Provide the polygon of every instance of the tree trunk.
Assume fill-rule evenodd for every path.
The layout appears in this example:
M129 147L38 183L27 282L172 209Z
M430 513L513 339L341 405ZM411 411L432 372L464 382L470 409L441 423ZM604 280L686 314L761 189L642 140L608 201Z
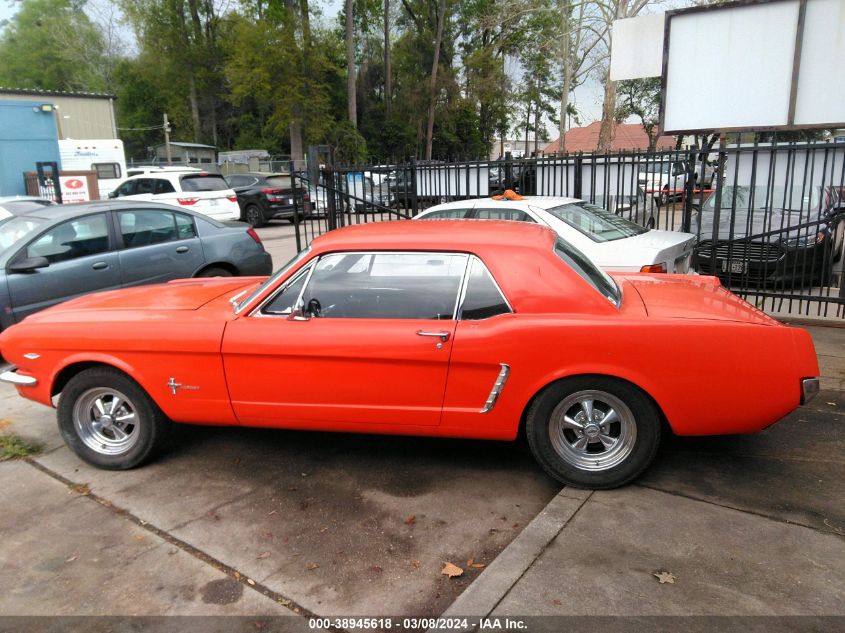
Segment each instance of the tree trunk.
M566 118L568 110L568 97L571 90L572 74L572 55L570 50L571 40L571 35L569 25L569 0L562 0L561 5L561 52L563 71L563 82L560 103L559 144L558 153L563 154L566 150L565 140L566 126Z
M425 156L426 160L431 160L433 141L433 131L435 112L437 97L437 72L439 64L440 52L445 21L446 7L446 0L440 0L437 21L437 29L433 62L432 67L430 89L430 99L426 140L426 147Z
M201 125L196 85L194 67L190 61L186 64L187 68L189 96L193 128L193 136L194 142L200 143Z
M390 43L389 22L390 4L389 0L384 0L384 55L385 89L385 108L386 118L389 118L391 113L392 89L392 79L391 58Z
M599 135L597 153L609 153L615 133L616 90L616 82L611 81L608 76L605 86L601 125Z
M302 128L301 117L295 116L291 123L289 128L290 132L291 148L291 159L294 161L300 161L304 159L303 149Z
M353 0L346 0L346 46L347 68L347 88L348 110L348 117L353 127L357 128L357 100L356 87L355 64L354 30L353 17Z

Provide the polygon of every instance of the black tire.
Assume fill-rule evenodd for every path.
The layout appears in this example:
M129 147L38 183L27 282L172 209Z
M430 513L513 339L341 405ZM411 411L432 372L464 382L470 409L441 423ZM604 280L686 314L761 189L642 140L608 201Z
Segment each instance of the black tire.
M223 277L229 277L234 276L233 272L225 268L219 267L209 267L197 273L196 278Z
M526 420L526 435L532 454L547 473L562 483L582 488L607 489L625 485L640 475L652 461L659 446L661 435L661 418L657 407L644 392L627 382L604 376L580 376L559 381L545 388L535 399L529 408ZM585 425L580 437L562 421L565 415L574 420L585 413L578 400L593 398L594 414L609 415L611 408L620 409L616 416L620 422L612 422L606 427L595 420ZM606 449L602 438L617 441ZM576 448L575 443L585 441L582 448Z
M659 195L659 200L658 202L659 206L663 206L668 205L670 201L670 197L668 185L662 189Z
M244 221L248 223L255 228L263 227L266 223L262 211L258 206L253 204L246 207L243 214Z
M80 372L69 381L61 393L57 411L58 426L65 443L83 460L100 468L112 470L125 470L139 466L151 458L162 446L172 423L143 389L136 382L120 371L107 367L97 367ZM101 403L118 405L115 399L125 402L109 412L115 415L108 420L109 429L94 418L98 410L93 399L99 398ZM120 437L114 429L121 425L125 436L134 440L120 443ZM92 446L99 443L100 449L96 450ZM98 423L101 430L95 430Z

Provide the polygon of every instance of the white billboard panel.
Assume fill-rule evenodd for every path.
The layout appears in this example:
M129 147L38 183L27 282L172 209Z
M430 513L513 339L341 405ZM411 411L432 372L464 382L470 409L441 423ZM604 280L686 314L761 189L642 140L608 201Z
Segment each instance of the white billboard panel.
M800 66L795 114L795 125L803 125L845 121L845 0L811 0L806 7Z
M742 129L787 125L794 53L798 20L799 0L783 0L775 2L700 12L682 13L670 16L670 24L665 83L663 131L669 133L692 130Z
M612 28L612 42L610 68L610 80L616 81L659 76L662 75L665 13L614 20Z

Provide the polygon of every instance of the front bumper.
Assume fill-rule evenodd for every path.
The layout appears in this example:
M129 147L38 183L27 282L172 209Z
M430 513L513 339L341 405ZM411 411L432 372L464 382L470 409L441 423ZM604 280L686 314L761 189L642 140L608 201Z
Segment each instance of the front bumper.
M39 383L35 377L18 374L16 368L13 367L5 372L0 373L0 381L9 383L18 386L35 386Z

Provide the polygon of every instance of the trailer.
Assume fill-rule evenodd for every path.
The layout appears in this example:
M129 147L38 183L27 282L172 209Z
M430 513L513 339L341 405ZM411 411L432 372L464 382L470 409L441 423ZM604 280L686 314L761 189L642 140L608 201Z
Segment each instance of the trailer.
M62 139L58 141L62 171L90 170L96 173L100 200L108 198L108 194L116 188L126 177L126 162L123 142L119 139L98 139L86 140Z

